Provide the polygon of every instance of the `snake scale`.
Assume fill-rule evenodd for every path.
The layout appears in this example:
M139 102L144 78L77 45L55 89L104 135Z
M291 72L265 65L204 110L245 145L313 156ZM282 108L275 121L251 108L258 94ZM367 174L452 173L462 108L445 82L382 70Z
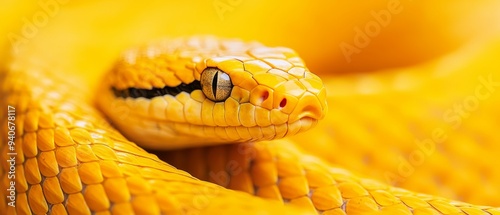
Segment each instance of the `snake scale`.
M320 79L309 71L292 49L266 47L260 44L209 37L193 37L162 41L127 51L107 76L98 95L85 95L85 84L67 74L58 74L32 60L25 62L35 66L27 67L14 63L1 72L1 107L15 107L15 208L8 205L11 200L5 195L1 198L0 211L4 214L233 214L500 214L500 210L494 207L478 206L429 195L415 193L379 182L358 177L346 170L332 165L322 159L306 153L291 141L279 138L307 130L323 117L327 107L325 89ZM2 131L1 160L9 160L8 125L9 118L2 115L1 121ZM2 162L0 173L2 193L10 188L9 163ZM189 146L194 148L150 154L134 142L149 148L159 149L180 149ZM219 144L205 147L206 142ZM93 103L96 96L98 105Z

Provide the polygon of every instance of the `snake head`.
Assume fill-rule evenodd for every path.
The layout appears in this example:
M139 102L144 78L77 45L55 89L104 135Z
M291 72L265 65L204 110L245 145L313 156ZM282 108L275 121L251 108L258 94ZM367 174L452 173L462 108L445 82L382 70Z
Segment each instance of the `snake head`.
M295 134L311 128L324 116L327 109L325 89L320 78L308 70L299 56L292 49L280 47L267 47L258 43L235 40L220 39L213 37L194 37L163 41L127 51L112 69L105 82L103 91L106 95L99 97L98 104L116 126L130 139L147 148L160 149L182 148L217 143L230 143L276 139Z

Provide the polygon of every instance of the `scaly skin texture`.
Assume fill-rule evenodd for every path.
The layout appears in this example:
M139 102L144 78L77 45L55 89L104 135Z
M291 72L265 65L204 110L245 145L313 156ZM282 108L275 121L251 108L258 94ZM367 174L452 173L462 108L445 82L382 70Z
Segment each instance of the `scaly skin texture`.
M91 104L78 96L83 92L71 83L71 78L52 73L46 67L28 69L15 64L2 73L2 98L0 104L4 107L10 105L16 107L16 179L17 199L15 208L7 206L8 199L2 198L0 211L15 214L43 214L47 212L77 214L142 213L254 214L260 212L288 214L310 212L328 214L365 214L370 212L392 214L464 214L500 214L497 208L476 206L427 195L417 194L388 186L378 182L359 178L347 171L329 164L320 159L303 153L289 140L280 140L207 147L167 153L164 158L181 167L187 169L195 176L231 188L248 192L255 195L288 203L299 207L280 206L276 201L264 200L241 193L227 190L208 182L201 181L161 161L154 155L149 154L124 138L121 134L109 126L107 122ZM6 144L7 120L3 115L0 121L2 126L1 160L6 160L9 149ZM0 189L5 190L9 187L8 164L3 162L0 174L2 182Z
M186 170L198 178L216 183L227 188L244 191L260 197L282 201L287 204L295 205L322 214L500 214L500 209L491 207L476 206L439 197L415 193L387 185L373 180L360 178L344 169L330 165L316 157L305 154L299 151L292 141L276 140L226 146L220 146L192 149L170 152L157 152L162 159L182 169Z
M105 119L90 105L79 99L79 91L71 90L72 86L69 82L46 70L21 71L11 67L11 70L2 72L2 94L1 103L3 107L12 106L16 108L15 171L15 184L16 196L15 207L7 206L8 200L3 194L0 203L0 213L5 214L133 214L211 214L221 211L228 214L252 213L276 214L284 210L292 214L301 214L300 209L291 210L278 203L265 201L246 194L234 192L213 184L201 181L161 161L154 155L148 153L126 139L118 132L109 126ZM7 117L1 117L2 132L1 159L6 160L10 158L7 142ZM8 173L10 166L3 161L0 169L2 194L9 187Z

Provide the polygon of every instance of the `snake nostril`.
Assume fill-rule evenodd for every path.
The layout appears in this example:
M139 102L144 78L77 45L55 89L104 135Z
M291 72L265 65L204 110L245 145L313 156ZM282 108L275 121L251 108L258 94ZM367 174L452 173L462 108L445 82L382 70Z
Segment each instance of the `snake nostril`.
M285 107L287 103L287 99L285 98L283 98L280 103L280 108L284 108Z
M266 91L262 93L261 97L262 101L265 101L269 96L269 92Z

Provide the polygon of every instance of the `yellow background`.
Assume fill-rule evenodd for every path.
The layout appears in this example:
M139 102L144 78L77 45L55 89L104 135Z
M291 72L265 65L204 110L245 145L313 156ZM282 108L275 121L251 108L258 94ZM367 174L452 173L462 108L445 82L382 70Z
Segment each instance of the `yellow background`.
M310 149L331 162L383 181L383 170L394 170L399 164L398 157L412 152L415 148L412 141L416 134L424 137L443 122L438 116L466 96L477 83L475 76L498 70L499 42L481 45L481 50L466 48L478 41L488 41L500 34L500 2L493 0L476 1L456 0L431 1L403 0L399 1L381 0L360 3L352 1L322 1L310 2L293 0L287 1L242 0L154 1L70 1L64 3L53 0L25 1L6 0L0 9L1 61L3 67L14 59L31 65L45 67L62 74L74 73L89 84L87 89L95 89L102 75L111 65L119 52L128 47L155 38L202 34L211 34L259 41L270 46L285 46L295 49L303 58L311 71L325 78L329 75L340 76L345 73L366 72L401 67L404 72L421 73L462 71L448 79L443 78L424 82L431 87L418 89L413 93L401 94L397 92L370 97L361 95L342 98L342 92L348 92L352 82L327 82L330 95L341 95L330 100L330 116L317 130L324 133L315 136L321 144ZM500 174L495 165L498 149L495 145L499 138L493 133L498 131L497 117L498 93L494 98L481 105L481 110L457 131L450 131L445 150L429 158L424 166L418 168L412 177L398 185L417 191L440 195L479 204L498 204L494 198L500 188ZM341 43L355 44L356 28L363 29L376 19L370 14L388 9L388 4L400 3L401 13L391 15L390 24L382 28L358 54L351 55L352 60L348 63L340 48ZM384 127L392 129L396 134L391 137L373 135L355 122L374 128ZM488 133L484 148L479 147L471 139L471 132ZM440 183L429 184L434 178L433 171L441 171ZM402 125L420 125L420 130L412 132ZM490 181L475 176L477 172L483 172ZM35 33L26 34L27 26L34 26ZM48 18L39 24L34 23L44 15ZM370 150L372 154L363 157L361 153ZM307 140L307 136L299 136L297 140ZM391 118L391 111L401 111ZM451 158L459 161L453 162L445 159ZM440 58L450 54L452 58ZM326 135L334 133L334 137Z

